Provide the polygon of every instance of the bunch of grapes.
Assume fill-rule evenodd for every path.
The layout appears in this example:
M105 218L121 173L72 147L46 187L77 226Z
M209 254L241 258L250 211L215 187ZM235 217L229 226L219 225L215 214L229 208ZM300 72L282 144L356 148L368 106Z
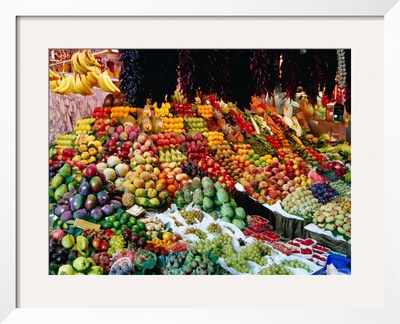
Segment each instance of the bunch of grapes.
M201 253L209 253L211 252L215 254L219 257L225 257L227 253L228 254L235 251L232 244L232 238L229 234L225 234L223 235L219 235L215 236L212 240L207 239L198 241L198 245L197 250Z
M268 265L267 264L266 259L263 257L266 255L270 255L271 253L271 249L266 246L262 241L258 240L257 240L245 247L244 247L240 253L243 259L250 261L252 261L262 266Z
M221 234L222 236L222 230L221 226L217 223L212 223L207 227L207 231L214 234Z
M91 254L91 258L95 261L96 265L101 266L104 270L104 274L109 274L110 272L110 270L114 262L113 256L105 251L101 252L94 252Z
M225 259L225 263L228 264L226 265L236 270L241 273L249 273L251 270L246 259L240 254L233 254L229 256L228 255Z
M308 265L301 261L297 259L293 259L295 260L287 260L282 262L283 265L287 267L296 268L302 268L311 273L312 271L309 267Z
M285 268L285 267L282 262L281 264L277 265L272 265L265 268L261 270L258 274L261 275L293 275L293 272L289 269Z
M206 235L202 230L194 228L187 228L185 234L194 234L200 238L201 239L206 239L207 237Z
M184 219L185 219L187 224L190 225L196 224L195 218L197 218L199 221L200 223L203 219L203 215L202 211L198 210L194 210L190 211L181 211L180 213Z

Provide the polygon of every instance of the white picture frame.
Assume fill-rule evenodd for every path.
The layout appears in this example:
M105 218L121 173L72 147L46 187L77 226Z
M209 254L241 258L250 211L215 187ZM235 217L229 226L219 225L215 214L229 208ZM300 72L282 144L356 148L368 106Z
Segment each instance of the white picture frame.
M3 96L7 95L7 103L1 111L6 118L0 118L0 129L5 138L3 156L0 163L2 172L1 201L2 206L1 221L3 232L0 236L0 245L2 249L2 260L0 268L0 298L2 305L0 309L0 321L7 323L66 323L71 321L78 322L115 323L134 316L136 321L145 320L149 323L158 321L169 322L190 318L190 322L231 322L249 322L263 319L278 323L288 320L307 323L320 322L371 322L400 323L400 317L398 309L399 287L398 261L389 257L397 252L393 239L399 224L398 218L392 216L396 213L396 183L400 182L399 175L390 173L397 168L398 152L392 149L396 144L396 132L399 114L395 108L400 85L399 75L400 39L399 25L400 11L398 0L370 1L361 6L358 0L321 2L316 0L288 1L260 3L256 1L231 1L228 8L223 2L203 1L199 4L173 0L168 2L158 0L118 6L119 2L108 3L103 0L92 2L69 1L65 6L55 6L54 2L46 1L40 2L40 7L33 2L24 1L9 2L7 7L2 8L1 16L2 44L1 57L3 77L0 82ZM45 305L34 308L17 307L17 295L21 288L17 283L19 272L16 261L20 246L17 245L17 215L21 209L21 188L16 184L31 185L35 191L34 184L27 179L21 179L16 168L29 168L29 161L18 159L27 152L20 152L18 148L22 141L31 140L29 136L36 130L33 123L31 132L19 129L15 126L24 117L25 109L18 110L16 104L22 94L15 95L21 80L17 79L16 70L23 78L32 78L31 74L24 71L17 64L16 42L18 29L17 17L51 17L74 16L89 20L99 16L115 17L131 15L143 17L182 16L194 17L199 16L219 16L222 20L224 16L259 17L265 16L298 18L320 16L333 17L375 17L384 20L384 38L385 80L384 98L370 97L376 102L378 115L384 102L384 125L377 125L377 137L384 138L384 156L382 160L385 182L384 186L385 198L381 201L384 217L385 228L384 245L380 242L374 242L383 245L382 254L385 258L385 284L381 287L385 292L385 302L377 308L363 309L361 301L359 308L352 309L342 306L340 319L335 320L330 313L333 309L328 305L319 305L319 310L302 309L288 303L285 308L260 308L249 310L247 306L242 309L207 305L208 310L193 318L193 311L188 308L179 308L179 300L186 297L177 296L177 307L151 311L151 318L147 317L148 312L146 308L124 308L116 312L112 304L109 309L83 309L81 305L76 305L76 309L49 308ZM23 232L42 247L45 239L34 232ZM45 82L47 74L42 72L37 82ZM33 103L32 109L48 109ZM197 42L190 40L189 46L195 47ZM54 286L56 296L63 293ZM46 215L38 215L33 212L33 217L46 217ZM31 156L33 160L37 158L33 149ZM380 255L374 255L374 260L380 260ZM363 229L370 230L367 226L360 224ZM383 43L370 45L381 47ZM37 233L44 233L43 229L38 229ZM41 298L38 290L38 305ZM355 250L362 248L354 244ZM36 40L32 39L32 49ZM237 294L245 294L240 289ZM356 253L353 261L357 263ZM59 25L53 28L64 28ZM297 36L295 31L291 37ZM89 12L89 17L83 17ZM374 63L370 62L373 70Z

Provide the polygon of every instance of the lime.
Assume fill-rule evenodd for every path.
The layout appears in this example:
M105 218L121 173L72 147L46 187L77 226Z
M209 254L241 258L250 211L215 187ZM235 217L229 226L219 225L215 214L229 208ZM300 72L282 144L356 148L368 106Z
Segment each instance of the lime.
M115 233L116 233L117 229L116 231L116 228L111 228L111 231Z
M121 230L122 231L127 228L127 225L124 224L123 226L122 224L120 228Z
M137 225L140 230L145 230L146 228L146 226L144 222L140 221L139 222L138 220Z
M137 223L137 222L136 218L132 217L130 217L129 219L129 223L130 222L134 225L138 224Z
M132 228L133 225L134 224L129 221L126 225L128 228Z
M109 222L114 223L117 219L115 215L112 215L108 217L107 220Z
M114 228L119 229L121 224L119 223L121 222L115 221L113 223Z
M113 225L111 222L107 221L103 223L102 226L104 229L108 229L112 227Z
M119 221L119 222L121 225L125 225L129 222L128 221L127 219L122 217Z
M140 231L137 225L133 225L131 229L133 233L139 233Z
M146 237L146 232L144 231L140 231L139 234L141 237Z
M152 236L151 235L147 235L145 236L149 242L150 241L152 240Z
M128 213L124 212L124 214L123 212L121 216L128 219L130 218L130 215Z
M115 233L118 235L122 235L122 233L121 229L118 229Z

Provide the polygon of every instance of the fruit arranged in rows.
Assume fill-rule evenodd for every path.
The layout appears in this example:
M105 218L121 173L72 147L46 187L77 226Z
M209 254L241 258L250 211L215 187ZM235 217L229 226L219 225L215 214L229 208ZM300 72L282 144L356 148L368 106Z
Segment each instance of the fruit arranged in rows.
M343 179L344 175L348 173L348 169L342 163L333 161L331 162L325 163L321 165L317 168L317 172L324 176L325 175L326 175L331 178L335 181L336 180Z
M199 117L186 117L188 116L184 117L184 127L187 133L201 133L206 132L208 131L207 126L203 118Z
M246 156L251 149L252 151L252 149L251 145L247 144L234 144L233 147L235 151L236 151L238 155L242 155Z
M181 152L172 148L170 148L170 149L164 152L160 150L159 152L158 150L159 158L159 162L162 163L167 162L165 163L175 162L180 163L187 160L187 157Z
M205 118L205 119L209 119L209 118L213 117L213 106L209 104L204 104L206 105L197 105L197 114Z
M190 161L197 162L202 160L206 158L205 157L210 155L211 149L206 143L201 134L202 133L197 133L195 134L187 134L186 137L186 142L185 149L187 153L187 157Z
M162 103L160 108L157 107L157 103L154 103L153 107L154 109L155 115L161 117L168 116L170 113L171 104L167 102L168 103ZM181 116L180 114L179 116Z
M321 164L325 162L325 158L322 156L324 155L322 155L311 148L307 146L305 146L305 148L310 154L314 156L314 157L317 161L317 162Z
M111 107L95 107L94 109L91 117L97 119L106 119L111 113Z
M55 147L55 148L59 149L59 148L63 149L64 148L73 148L73 142L74 142L76 138L76 134L57 134L57 135L54 141Z
M131 115L137 114L136 113L138 108L134 107L121 106L111 107L110 118L125 118Z
M224 188L228 190L234 188L236 183L233 179L223 167L217 162L215 160L212 156L206 156L204 160L200 160L198 163L198 168L199 166L202 170L207 172L208 176L213 180L213 182L217 181L221 183L223 187Z
M201 134L207 139L207 143L211 148L213 145L224 144L228 142L224 140L224 136L223 133L216 131L212 131L208 132L205 132Z
M192 105L189 103L184 104L182 103L172 103L171 105L176 115L180 117L196 117L197 115L192 109Z
M75 133L78 134L84 134L91 133L92 129L92 125L95 121L95 118L84 118L79 120L78 119L75 129Z
M302 146L296 146L291 150L294 150L292 151L300 156L298 157L300 157L310 165L312 166L316 166L320 164L315 155L314 155L307 150L306 147Z
M164 132L172 132L180 134L184 132L184 128L183 117L165 117L162 119Z

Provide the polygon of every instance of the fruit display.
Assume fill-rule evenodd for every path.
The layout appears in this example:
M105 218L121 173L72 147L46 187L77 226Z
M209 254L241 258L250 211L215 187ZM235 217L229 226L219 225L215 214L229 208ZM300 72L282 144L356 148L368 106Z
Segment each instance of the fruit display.
M343 179L344 175L348 173L348 169L342 163L333 161L332 162L328 162L321 165L317 167L316 171L325 178L329 181L335 181Z
M109 112L110 118L125 118L131 115L135 115L137 111L137 108L135 107L121 106L114 106L113 108L112 106L110 113Z
M184 117L184 127L187 133L201 133L206 132L208 131L207 126L203 118L199 117L188 117L188 115L183 115ZM191 113L194 114L196 113Z
M296 219L296 226L302 226L303 221L289 215L298 216L314 223L309 225L342 237L349 243L351 236L351 171L349 145L345 145L333 155L338 161L329 160L330 142L300 131L279 114L276 109L263 101L249 110L215 96L198 92L194 103L179 90L175 90L170 102L157 98L158 104L148 99L143 108L133 99L136 82L141 83L136 74L131 81L123 67L122 93L110 78L108 71L101 72L88 50L80 50L73 55L72 64L73 70L70 75L49 72L50 88L53 93L90 95L96 86L106 92L103 105L97 105L87 117L78 120L74 129L64 134L58 134L49 148L49 210L52 230L49 240L49 269L51 274L86 275L92 274L115 275L219 275L242 274L279 275L312 274L314 265L325 265L327 254L336 251L317 244L316 240L301 238L291 239L278 229L277 213L282 213L282 217ZM124 63L134 55L125 53ZM251 197L251 207L244 199ZM267 207L269 215L262 213ZM318 173L320 180L312 177Z
M162 120L163 124L164 132L173 132L179 134L180 134L184 132L184 125L183 121L184 121L183 117L164 117Z
M160 108L157 107L157 103L156 102L153 106L154 110L156 116L162 117L167 116L170 114L170 110L172 106L169 102L165 103L162 103ZM184 115L178 114L179 116L183 116Z
M338 199L321 206L314 214L312 222L318 226L319 228L324 229L331 231L335 234L339 234L348 238L351 238L351 204L348 200L344 200Z
M197 114L207 119L211 118L213 115L213 107L211 104L208 104L204 105L197 105L196 110L197 108Z
M300 216L304 218L309 218L313 216L315 211L319 209L321 206L318 199L314 197L313 192L303 187L297 187L293 192L288 194L281 202L283 208L287 213Z
M227 143L224 138L224 137L223 133L216 131L208 131L210 132L205 132L201 134L207 139L207 144L211 147L214 145L222 144Z
M340 197L351 196L351 189L347 182L346 182L342 180L340 180L333 182L329 183L330 187L331 187L335 190L336 190Z
M196 247L190 247L187 251L170 253L163 261L163 265L160 269L161 273L165 275L217 275L221 273L221 269L220 264L216 263L215 256L205 253L200 253L196 249Z
M92 129L92 126L95 121L95 119L93 118L85 118L78 120L75 129L75 133L78 134L84 134L91 133Z
M339 195L335 189L327 183L314 183L316 184L312 184L311 189L312 192L314 197L317 198L320 203L326 203L337 198Z

